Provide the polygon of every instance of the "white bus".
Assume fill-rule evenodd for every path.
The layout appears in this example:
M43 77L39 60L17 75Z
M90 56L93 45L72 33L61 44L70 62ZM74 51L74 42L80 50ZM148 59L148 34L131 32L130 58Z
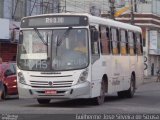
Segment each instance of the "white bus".
M45 104L49 103L51 99L67 99L90 98L97 105L104 103L105 94L117 93L121 97L133 97L135 90L143 81L143 50L141 32L142 34L141 28L131 25L108 19L98 17L87 14L63 13L59 14L50 14L27 17L23 18L21 22L20 35L18 46L17 65L18 81L18 90L20 98L36 98L39 104Z

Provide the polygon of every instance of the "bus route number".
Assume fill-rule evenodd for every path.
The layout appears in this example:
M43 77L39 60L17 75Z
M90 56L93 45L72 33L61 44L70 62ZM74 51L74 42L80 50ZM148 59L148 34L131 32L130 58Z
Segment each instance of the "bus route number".
M51 18L46 18L46 23L49 24L60 24L64 23L64 18L62 17L55 17Z

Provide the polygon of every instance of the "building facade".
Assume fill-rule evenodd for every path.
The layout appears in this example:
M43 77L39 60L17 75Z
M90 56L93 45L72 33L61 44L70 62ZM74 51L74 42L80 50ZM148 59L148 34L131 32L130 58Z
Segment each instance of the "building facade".
M152 76L156 75L156 73L160 66L160 16L154 15L156 14L148 13L142 14L135 14L134 17L135 15L134 21L135 25L140 26L142 28L143 36L142 34L144 46L144 72L145 76ZM130 19L130 14L124 14L126 15L122 15L119 19L118 17L117 20L122 22L129 23L130 23L131 17Z
M144 75L147 76L153 76L157 74L156 72L160 67L160 0L137 0L137 2L136 7L134 2L134 21L135 25L140 26L142 29L143 34L144 52ZM131 23L132 17L131 19L130 9L128 9L125 13L120 16L116 18L116 20L127 23ZM126 6L131 2L126 2L125 5ZM104 17L107 15L103 14Z
M20 21L22 17L26 16L42 14L58 12L59 0L0 0L0 26L1 24L0 31L0 57L2 57L3 61L11 61L15 58L17 51L17 45L19 33L18 29L16 29L20 27Z

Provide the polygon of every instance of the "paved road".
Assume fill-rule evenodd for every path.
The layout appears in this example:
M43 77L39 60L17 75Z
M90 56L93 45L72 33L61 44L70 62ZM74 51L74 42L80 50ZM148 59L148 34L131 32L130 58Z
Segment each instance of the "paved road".
M0 102L0 113L4 113L23 114L60 114L67 113L65 114L76 113L89 113L87 114L94 113L160 113L160 83L152 82L153 83L149 83L145 84L138 89L133 99L121 99L116 96L118 95L107 96L104 104L100 106L94 106L87 100L80 100L60 101L52 101L50 104L46 105L39 105L36 100L30 99L9 99L5 101Z

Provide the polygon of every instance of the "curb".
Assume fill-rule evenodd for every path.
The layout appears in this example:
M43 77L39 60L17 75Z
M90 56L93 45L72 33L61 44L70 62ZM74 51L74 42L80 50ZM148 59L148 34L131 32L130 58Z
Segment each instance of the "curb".
M143 83L146 83L155 82L157 78L157 76L151 76L147 77L144 77L144 79Z

